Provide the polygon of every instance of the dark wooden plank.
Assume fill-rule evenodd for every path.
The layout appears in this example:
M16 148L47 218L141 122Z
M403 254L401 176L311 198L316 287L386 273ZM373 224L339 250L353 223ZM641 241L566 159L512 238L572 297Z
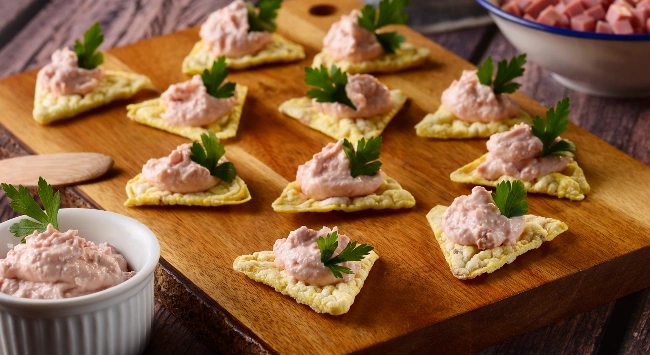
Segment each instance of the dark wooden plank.
M44 7L48 0L26 0L14 1L10 0L0 2L0 31L0 49L13 38L16 32L17 32L22 28Z
M206 347L187 327L166 308L160 302L155 301L155 311L154 322L152 332L153 336L148 346L143 353L143 355L174 354L190 354L203 355L214 354L215 352Z
M479 26L481 27L471 28L450 32L440 33L426 36L448 50L471 62L474 62L474 58L481 54L485 51L485 46L492 38L495 30L494 26Z
M647 289L638 293L638 301L637 306L633 312L630 323L622 342L619 353L630 354L650 354L650 289Z

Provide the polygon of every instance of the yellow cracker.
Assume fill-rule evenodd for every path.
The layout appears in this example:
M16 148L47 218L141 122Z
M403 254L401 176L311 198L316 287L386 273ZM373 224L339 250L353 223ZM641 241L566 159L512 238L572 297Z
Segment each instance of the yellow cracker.
M245 182L238 175L231 184L222 181L214 187L204 192L182 194L161 190L149 184L142 176L142 174L138 174L126 184L126 190L128 199L123 205L128 206L159 205L172 205L203 206L207 207L212 206L239 204L249 201L251 196Z
M300 185L295 181L288 184L283 191L280 197L273 202L272 206L275 211L280 212L327 212L337 210L348 212L358 211L368 209L391 209L410 208L415 206L415 200L411 193L403 189L397 181L385 175L384 182L376 192L367 196L355 197L333 197L323 200L318 200L310 199L302 193Z
M127 117L136 122L185 137L196 141L200 141L200 136L210 130L214 131L216 136L220 139L224 139L236 136L237 131L240 121L247 93L247 87L243 85L237 84L236 89L238 94L237 101L229 114L214 122L206 126L172 126L159 116L165 111L161 98L149 100L136 104L127 105Z
M281 62L289 62L304 59L305 55L303 47L293 42L288 40L279 34L273 33L271 42L260 51L253 55L247 55L237 58L226 58L226 64L228 68L239 69L243 69L268 63ZM210 51L203 41L201 40L194 45L190 53L184 60L182 64L182 69L183 73L189 75L200 74L206 69L210 69L216 58Z
M143 75L121 71L105 70L105 76L94 91L83 96L79 95L68 95L57 98L39 85L36 85L33 116L36 121L41 124L48 124L55 121L75 116L81 113L106 104L119 99L126 99L131 97L143 88L155 89L149 78Z
M478 122L467 122L456 117L441 104L436 112L427 114L422 121L415 126L417 136L445 139L456 139L482 137L488 137L493 134L508 131L515 125L521 123L532 124L532 119L526 112L520 111L518 116L513 118L488 123Z
M347 139L353 143L365 137L366 139L379 136L392 119L403 106L407 98L400 90L391 90L390 95L395 105L393 109L384 115L367 118L350 119L350 118L337 119L322 112L313 106L312 99L305 97L291 99L281 104L278 111L298 120L302 123L335 139Z
M529 181L522 180L526 191L536 193L543 193L573 200L583 200L588 192L590 192L590 187L586 180L583 170L578 165L576 161L572 160L566 168L561 172L553 172L536 179ZM500 176L497 180L487 180L475 175L476 168L486 159L487 153L478 159L451 173L450 177L453 182L468 183L495 187L498 183L504 180L517 180L517 178L505 175Z
M492 273L506 264L510 264L519 256L530 250L540 247L543 242L552 240L557 236L568 229L567 225L559 220L531 215L525 215L526 226L521 237L514 246L502 246L484 250L480 250L475 246L467 246L456 244L449 240L444 233L442 227L442 215L448 207L438 205L427 214L427 218L453 275L459 279L472 279L484 273Z
M394 54L385 54L373 60L360 62L340 61L335 61L324 49L314 57L312 67L318 67L323 64L329 69L333 63L343 71L353 74L360 73L383 72L393 72L423 65L429 60L430 51L426 48L418 48L409 43L403 43L399 49L396 49Z
M319 313L328 313L334 315L339 315L347 313L361 289L374 263L380 257L372 250L360 263L361 268L352 280L322 287L307 285L289 275L283 270L279 270L274 263L275 258L273 251L262 251L249 255L243 255L236 258L233 265L235 270L243 273L252 279L272 287L277 291L294 298L299 303L310 306L313 310Z

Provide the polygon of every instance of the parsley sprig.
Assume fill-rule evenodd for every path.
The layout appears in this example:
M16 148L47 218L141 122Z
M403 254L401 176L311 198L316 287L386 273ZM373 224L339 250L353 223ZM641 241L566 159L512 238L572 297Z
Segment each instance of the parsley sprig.
M204 85L205 85L208 94L216 98L228 98L234 96L234 91L237 84L230 82L221 85L229 73L229 72L226 68L226 60L225 56L221 56L217 60L213 62L211 70L205 69L201 76Z
M221 158L225 153L225 147L220 142L213 131L209 130L207 134L205 133L201 135L202 145L195 141L190 149L191 152L190 159L200 165L208 169L211 175L216 177L228 183L231 183L237 174L234 164L231 162L218 163Z
M375 32L382 27L392 24L405 24L408 19L408 14L400 12L409 5L409 0L380 0L378 11L372 5L365 5L361 11L361 15L358 19L358 24L362 27L375 34L376 38L386 53L395 53L395 49L400 47L401 43L406 39L396 31L379 33Z
M345 87L348 82L348 78L347 73L342 71L336 66L332 64L329 74L326 66L322 65L318 68L305 67L305 83L316 87L311 89L306 93L310 98L314 98L318 102L338 102L346 105L356 110L355 106L346 94Z
M98 66L103 63L104 58L102 52L95 52L98 47L100 46L104 39L100 24L96 21L84 34L84 40L83 44L80 40L75 40L74 50L77 56L79 68L87 69L89 70L94 69Z
M350 163L351 176L355 178L360 175L375 176L381 167L382 163L378 161L380 154L379 150L380 150L382 143L382 137L371 137L366 144L365 137L358 141L356 152L353 145L345 138L342 147Z
M574 152L578 151L574 143L566 139L556 141L558 137L568 129L569 120L568 120L570 101L568 96L557 104L556 108L550 108L546 113L546 121L536 115L533 121L532 130L533 134L541 140L543 144L542 157L550 155L574 157Z
M480 83L488 86L492 86L495 94L512 93L522 85L511 81L516 78L522 76L525 70L523 67L526 62L526 53L514 57L508 62L504 59L498 63L498 69L496 75L493 81L494 64L491 57L488 57L483 66L479 66L477 73Z
M509 218L520 216L522 216L528 213L528 203L525 199L527 194L523 183L519 180L515 180L511 183L510 181L503 181L496 186L496 193L491 194L496 205L499 209L502 215Z
M255 5L249 2L246 2L246 7L248 15L249 28L248 32L275 32L277 25L275 21L277 17L277 12L281 5L283 0L261 0L258 5L259 11L257 11Z
M42 234L47 228L48 224L52 224L53 227L58 230L58 223L57 218L61 200L59 192L53 193L53 188L41 177L39 177L37 192L45 209L43 211L32 197L28 189L20 184L17 190L13 185L2 183L1 185L7 197L13 200L8 204L15 212L23 214L35 220L23 219L19 222L12 225L8 230L16 236L22 238L20 243L25 243L25 237L32 234L35 230Z
M357 241L353 241L349 242L340 254L332 258L333 254L338 247L338 234L336 230L331 233L327 234L326 239L321 236L316 240L321 254L321 262L333 273L336 278L343 278L342 273L349 274L353 274L352 270L338 264L349 261L360 261L374 249L374 247L363 244L357 245Z

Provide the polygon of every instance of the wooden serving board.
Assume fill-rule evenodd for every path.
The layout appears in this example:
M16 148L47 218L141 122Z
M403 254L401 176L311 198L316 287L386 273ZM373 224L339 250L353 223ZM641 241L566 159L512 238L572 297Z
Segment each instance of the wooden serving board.
M36 71L24 73L0 81L0 122L36 153L94 151L115 157L115 168L106 178L81 186L80 191L102 208L136 218L150 227L160 239L162 256L193 287L209 297L208 303L224 312L235 332L228 333L261 346L254 349L283 353L334 353L390 351L465 352L476 350L650 286L650 278L645 270L650 259L650 169L573 124L565 136L578 145L577 159L593 190L582 203L537 195L529 196L530 213L564 220L570 230L494 273L464 282L453 278L424 215L436 204L449 205L457 195L469 194L472 186L450 182L449 173L486 152L485 140L445 141L416 137L414 127L427 113L436 111L442 91L471 65L406 27L399 28L410 43L431 48L432 63L425 68L378 76L388 87L402 89L410 100L385 131L381 158L385 172L413 194L418 204L412 210L286 214L274 213L270 205L289 181L294 181L296 169L332 139L280 114L276 108L287 99L304 95L308 87L303 81L303 67L309 65L331 23L361 4L354 1L330 1L335 11L328 16L311 15L308 9L325 1L304 0L285 3L279 17L279 32L306 47L308 59L297 63L274 65L233 73L228 79L250 86L237 138L225 141L228 156L250 188L253 200L241 206L211 208L163 207L125 208L125 185L149 158L164 156L187 139L128 121L124 105L158 96L153 92L140 93L133 100L118 102L53 126L40 126L31 117ZM313 228L336 226L353 239L373 245L380 256L349 313L338 317L320 314L231 269L235 256L271 249L275 240L303 225ZM181 62L199 37L196 28L107 51L107 68L126 68L149 76L161 91L171 84L189 79L180 72ZM543 114L545 108L518 93L515 97L530 113Z

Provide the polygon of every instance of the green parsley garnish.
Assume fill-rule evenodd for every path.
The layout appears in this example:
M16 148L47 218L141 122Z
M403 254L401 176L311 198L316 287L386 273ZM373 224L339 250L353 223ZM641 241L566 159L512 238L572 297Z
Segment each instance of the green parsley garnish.
M281 5L283 0L261 0L258 5L259 11L257 11L254 5L250 2L246 2L246 7L248 15L249 28L249 32L275 32L277 26L275 20L277 17L277 12Z
M542 157L550 155L574 157L574 152L578 151L574 143L566 139L556 141L558 137L568 129L569 120L568 119L570 102L568 96L557 104L556 108L550 108L546 113L546 121L536 115L533 121L532 130L533 134L541 140L543 144Z
M492 58L488 57L483 66L479 66L477 73L480 83L488 86L492 86L495 94L508 93L513 93L522 85L511 81L516 78L522 76L525 70L523 67L526 62L526 53L514 57L508 62L505 60L498 62L498 68L496 76L493 82L492 78L494 69Z
M377 11L372 5L365 5L361 11L361 15L358 19L358 24L362 27L375 34L376 38L386 53L390 54L395 53L394 49L399 48L402 42L406 39L396 31L380 33L375 32L380 28L391 24L405 24L408 19L408 14L400 12L409 5L409 0L381 0L379 3L379 8Z
M360 261L374 249L374 247L363 244L357 245L357 241L353 241L349 242L341 253L332 258L332 256L338 246L338 234L336 230L325 237L327 238L320 237L316 240L321 254L321 262L333 273L336 278L341 278L343 277L342 273L349 274L353 273L351 269L337 264L349 261Z
M351 143L345 138L342 147L350 163L351 176L356 178L358 176L362 175L373 176L377 174L382 164L379 160L380 150L382 143L382 137L371 137L366 144L365 137L358 141L356 151Z
M225 153L225 147L220 142L213 131L209 130L207 134L205 133L201 135L202 145L195 141L190 149L192 154L190 156L191 160L208 169L211 175L216 177L228 183L231 183L237 174L234 164L231 162L218 163L221 158Z
M220 56L217 60L213 62L211 70L209 72L206 68L201 76L204 85L205 85L208 94L216 98L228 98L234 96L234 91L237 84L229 82L221 85L229 72L226 68L226 60L225 56Z
M78 58L78 64L79 68L87 69L89 70L94 69L98 66L103 63L104 58L102 52L95 52L98 47L100 46L104 39L100 24L96 21L84 34L84 42L77 40L75 41L74 50Z
M54 195L52 186L47 183L42 177L39 177L37 193L45 209L43 211L32 197L29 191L26 187L19 185L18 191L13 185L2 183L1 186L8 198L13 200L8 204L15 212L23 214L35 220L23 219L19 222L12 225L8 230L17 237L21 237L21 243L25 243L25 237L37 231L42 234L47 228L48 224L52 224L53 227L58 230L58 226L57 217L61 202L60 193L57 191Z
M519 180L515 180L511 183L510 181L503 181L496 186L496 192L491 194L496 205L499 209L502 215L509 218L520 216L522 216L528 213L528 203L525 199L527 194L523 183Z
M333 64L329 73L325 66L321 64L320 68L305 67L305 83L316 87L309 90L307 94L310 98L314 98L318 102L338 102L346 105L356 110L356 108L347 95L345 88L348 82L347 73L343 72Z

